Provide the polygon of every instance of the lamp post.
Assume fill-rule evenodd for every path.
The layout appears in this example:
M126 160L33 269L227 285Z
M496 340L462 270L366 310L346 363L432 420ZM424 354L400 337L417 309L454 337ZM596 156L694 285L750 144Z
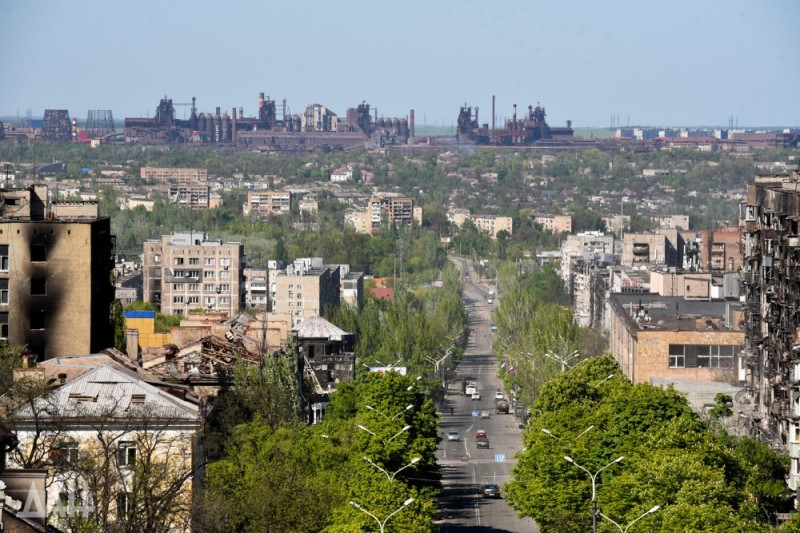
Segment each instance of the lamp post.
M389 472L365 456L363 459L376 468L385 474L390 481L394 481L395 476L400 472L405 469L419 462L421 459L419 456L413 459L407 464L390 475Z
M603 379L594 386L597 387L603 383L607 381L615 376L613 373Z
M368 515L374 519L378 523L381 533L384 533L385 526L389 519L393 516L412 503L416 499L410 498L403 502L402 506L394 511L389 515L381 522L379 518L365 509L360 505L354 501L349 502L352 506Z
M576 436L573 440L576 440L587 433L594 428L594 425L591 425L588 427ZM546 434L555 439L558 440L558 437L554 435L551 431L545 428L542 428L541 431Z
M656 505L635 519L631 522L624 528L619 524L607 516L601 513L598 514L618 527L621 533L627 533L629 528L636 522L648 515L657 511L660 507L660 505Z
M562 372L566 371L569 367L569 362L576 357L577 357L581 354L576 350L563 357L549 350L543 354L543 355L556 361L560 363L561 365Z
M397 433L387 440L381 440L386 445L400 435L405 432L412 428L410 425L406 425ZM377 438L380 438L376 434L364 426L359 424L358 428L368 433Z
M402 410L396 414L394 416L390 417L373 407L374 406L366 405L367 409L379 414L388 420L395 420L397 417L410 410L413 409L414 405L410 404Z
M596 478L602 471L612 465L620 462L625 457L621 456L619 457L598 470L594 474L589 470L575 462L570 456L564 456L565 460L584 471L590 476L592 483L592 529L593 533L597 533L597 516L598 512L597 508L596 489Z

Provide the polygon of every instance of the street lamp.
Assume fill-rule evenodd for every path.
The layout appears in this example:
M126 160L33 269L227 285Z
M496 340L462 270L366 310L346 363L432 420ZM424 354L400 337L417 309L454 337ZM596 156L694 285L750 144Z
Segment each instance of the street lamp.
M407 464L401 468L390 475L389 472L365 456L363 459L376 468L385 474L390 481L394 481L395 476L401 471L419 462L421 459L419 456L413 459Z
M560 363L562 367L562 372L566 371L569 367L569 362L576 357L580 355L579 351L575 350L563 357L549 350L543 354L543 355L556 361Z
M384 533L385 526L389 519L397 513L412 503L416 499L410 498L403 502L402 506L393 512L382 522L373 514L365 509L360 505L354 501L349 502L352 506L368 515L374 519L375 519L379 526L381 533Z
M627 533L629 528L636 522L648 515L657 511L660 507L660 505L656 505L635 519L631 522L624 528L619 524L607 516L601 513L598 514L612 523L619 528L621 533Z
M587 433L594 428L594 425L591 425L588 427L576 436L573 440L576 440ZM550 430L543 428L542 427L541 431L546 434L555 439L558 440L558 437L553 434Z
M414 405L410 404L402 410L391 418L383 413L372 406L366 404L366 408L370 410L379 414L388 420L395 420L397 417L410 410L413 409Z
M599 469L596 473L592 474L589 470L575 462L570 456L564 456L564 459L587 473L590 477L592 482L592 529L593 533L597 533L597 516L598 512L597 508L596 489L596 478L602 471L612 465L620 462L625 457L621 456Z
M405 432L412 428L410 425L406 425L397 433L387 440L381 441L386 445L400 435ZM364 426L359 424L358 428L368 433L377 438L379 437L373 432Z
M615 376L613 373L611 374L596 384L595 387L597 387L603 383L607 381Z

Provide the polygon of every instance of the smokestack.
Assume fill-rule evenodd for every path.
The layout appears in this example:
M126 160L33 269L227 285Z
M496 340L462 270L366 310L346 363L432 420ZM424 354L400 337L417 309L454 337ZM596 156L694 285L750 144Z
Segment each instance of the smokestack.
M477 105L475 108L475 122L479 124L479 109Z
M512 127L512 129L516 129L517 127L517 105L513 103Z
M260 92L259 95L259 111L265 107L265 97L264 92Z
M492 129L494 132L496 126L495 121L496 112L495 109L495 95L492 95Z
M233 145L237 144L237 114L235 105L232 109L231 135L231 142Z
M378 111L377 106L376 108L374 108L375 120L376 124L378 120Z
M239 119L243 119L244 118L243 111L243 107L239 107Z
M409 122L410 130L409 144L414 144L415 140L415 113L414 109L410 109L410 118Z

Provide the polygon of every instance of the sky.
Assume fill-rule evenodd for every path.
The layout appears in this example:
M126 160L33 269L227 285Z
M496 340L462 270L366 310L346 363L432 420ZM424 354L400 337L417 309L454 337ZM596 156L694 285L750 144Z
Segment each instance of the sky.
M414 108L417 124L454 125L461 105L479 106L481 123L491 122L491 101L495 94L498 121L511 116L513 103L521 113L530 105L543 105L550 126L563 126L568 119L577 127L642 126L728 126L732 120L737 127L800 126L800 58L800 0L473 0L407 0L391 2L362 0L160 0L111 1L107 0L0 0L0 116L41 116L45 109L69 109L70 115L85 119L89 110L111 110L115 119L153 116L160 99L166 95L176 103L189 103L194 96L201 113L243 107L246 116L256 115L260 91L299 114L311 103L323 104L341 116L364 100L382 116L404 117ZM177 106L176 118L188 116L189 106Z

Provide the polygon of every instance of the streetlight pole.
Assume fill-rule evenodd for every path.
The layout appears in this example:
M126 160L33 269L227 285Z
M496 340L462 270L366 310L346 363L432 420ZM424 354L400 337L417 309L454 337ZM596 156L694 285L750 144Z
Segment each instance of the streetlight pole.
M597 533L597 516L598 512L596 494L596 478L603 470L614 464L619 463L625 456L620 456L603 467L593 474L591 471L575 462L570 456L564 456L565 460L584 471L590 476L592 483L592 529L593 533Z
M406 425L397 433L387 440L381 440L386 445L400 435L405 432L412 428L410 425ZM364 426L359 424L358 428L368 433L377 438L379 437L373 432Z
M635 519L631 522L624 528L619 524L607 516L599 512L600 516L601 516L617 526L621 533L627 533L629 528L636 522L648 515L657 511L660 507L660 505L656 505Z
M390 518L409 505L416 499L414 498L410 498L403 502L402 506L393 512L382 522L376 516L365 509L360 505L354 501L349 502L352 506L368 515L374 519L378 523L381 533L384 533L386 523L387 523Z
M366 405L367 409L379 414L388 420L392 421L407 411L411 410L415 406L412 404L410 404L402 410L396 414L394 416L390 417L373 407L374 406Z
M390 481L394 481L396 475L403 470L418 463L421 459L419 456L413 459L407 464L401 468L390 475L389 472L365 456L363 459L376 468L385 474Z
M556 361L560 363L562 372L566 371L569 367L569 362L576 357L579 356L579 352L577 350L573 351L565 357L558 355L549 350L543 354L543 355Z

